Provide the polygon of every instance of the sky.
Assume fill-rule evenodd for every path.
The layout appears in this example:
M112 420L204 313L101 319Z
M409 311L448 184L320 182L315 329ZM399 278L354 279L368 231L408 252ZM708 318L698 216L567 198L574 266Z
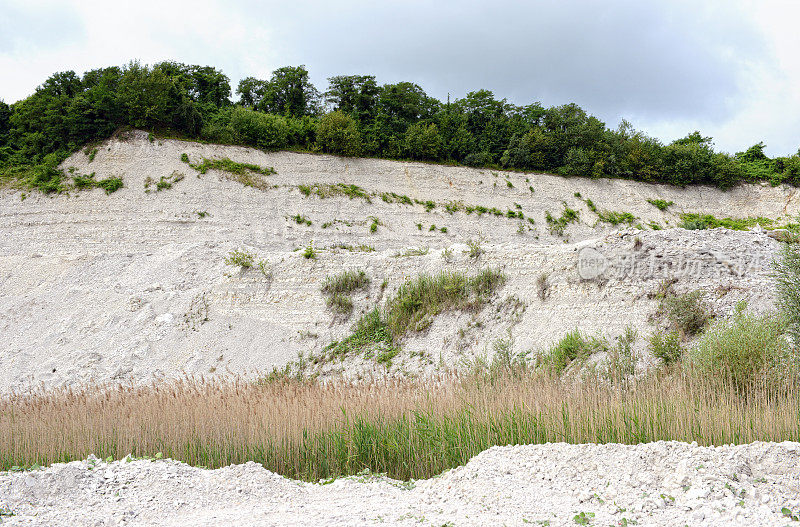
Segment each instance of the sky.
M95 0L0 0L0 98L10 103L30 95L52 72L70 70L80 73L100 66L123 65L134 58L150 64L163 60L214 66L230 76L233 89L246 76L268 79L274 68L305 64L315 85L324 92L328 77L344 74L375 74L379 83L414 81L438 99L463 97L467 92L485 88L517 105L538 101L547 106L575 102L613 128L624 118L638 129L667 143L696 129L713 138L717 149L734 153L763 140L770 156L794 154L800 147L800 2L793 0L546 0L477 2L466 0L303 1L208 0L182 1L146 0L112 2Z

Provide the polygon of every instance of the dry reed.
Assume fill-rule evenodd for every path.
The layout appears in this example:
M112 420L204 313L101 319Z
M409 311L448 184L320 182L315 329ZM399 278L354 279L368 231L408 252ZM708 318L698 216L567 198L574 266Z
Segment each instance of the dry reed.
M51 463L84 458L92 453L100 457L151 456L158 452L194 465L216 467L253 460L282 475L311 481L363 471L384 472L399 479L424 478L465 463L472 456L493 445L555 442L632 443L669 440L715 444L800 440L800 398L794 389L777 392L757 388L746 394L707 385L681 374L655 375L633 386L615 387L589 382L565 382L537 372L497 371L458 376L450 375L426 381L384 380L360 385L290 381L255 384L236 379L220 380L187 379L141 387L95 387L10 395L0 398L0 471L16 466Z

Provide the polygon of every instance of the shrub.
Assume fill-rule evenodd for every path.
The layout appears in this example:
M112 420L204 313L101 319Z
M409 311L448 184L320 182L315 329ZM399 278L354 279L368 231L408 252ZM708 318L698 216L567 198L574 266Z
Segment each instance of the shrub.
M435 124L416 123L408 128L405 135L406 148L409 156L414 159L429 160L435 160L439 158L443 143L437 127Z
M288 146L288 125L286 119L281 116L263 113L238 107L232 112L230 125L238 142L261 148L282 148Z
M316 137L318 147L324 152L338 155L351 156L356 156L360 154L362 150L361 138L356 121L351 116L340 111L335 111L325 115L319 119L317 124Z
M647 202L654 206L662 211L666 211L670 206L674 204L674 202L661 199L647 199Z
M552 346L549 352L537 359L537 366L542 366L558 374L562 373L573 361L577 360L584 361L593 354L607 349L607 344L601 339L584 335L577 329L563 336L559 342Z
M777 297L777 304L783 315L788 325L788 329L793 338L793 343L796 348L800 342L800 249L794 244L783 244L779 256L774 265L773 278L775 282Z
M718 321L707 330L689 356L694 371L702 378L712 383L722 383L743 392L761 383L780 385L784 381L792 366L784 333L786 325L782 318L773 314L761 316L746 314L743 309L739 309L731 319Z
M703 299L703 292L699 290L680 295L675 295L668 292L663 297L659 308L659 312L667 317L674 329L680 331L683 336L693 336L706 326L707 323L713 318L708 305Z
M251 253L241 250L233 250L225 259L225 263L229 265L236 266L243 268L252 268L255 262L255 256Z
M334 293L326 299L326 306L338 315L341 315L349 317L353 310L353 302L347 295L340 293Z
M110 194L123 187L123 182L121 178L115 176L113 177L106 178L97 182L96 186L101 189L105 190L106 194Z
M684 351L680 343L680 334L676 331L666 332L660 331L652 334L649 343L649 348L655 357L661 359L667 366L677 362L682 358Z

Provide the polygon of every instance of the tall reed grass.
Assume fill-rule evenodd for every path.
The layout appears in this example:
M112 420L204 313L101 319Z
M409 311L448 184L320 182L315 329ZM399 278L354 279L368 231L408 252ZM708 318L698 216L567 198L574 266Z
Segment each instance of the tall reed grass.
M384 380L359 384L340 384L284 380L260 385L238 379L220 380L186 379L143 387L81 388L0 397L0 471L16 465L46 464L84 458L91 453L101 457L146 456L160 453L196 466L217 467L251 460L288 477L312 481L369 470L401 479L429 477L467 462L472 456L493 445L558 442L581 443L636 443L663 440L696 441L702 445L767 441L800 440L800 393L793 387L781 390L754 388L746 393L710 385L681 373L652 375L645 381L623 388L582 381L563 381L542 373L509 368L464 375L448 375L426 381Z

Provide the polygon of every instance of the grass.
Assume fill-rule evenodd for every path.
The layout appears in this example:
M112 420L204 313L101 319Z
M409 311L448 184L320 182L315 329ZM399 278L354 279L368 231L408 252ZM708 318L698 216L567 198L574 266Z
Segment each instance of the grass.
M698 343L688 356L691 366L696 369L697 373L711 384L716 383L732 387L740 391L747 391L760 384L772 382L777 383L779 388L791 382L789 372L796 371L796 355L790 354L788 341L784 337L786 322L781 317L773 314L759 316L745 313L743 304L730 319L717 321L703 334Z
M628 212L621 212L604 210L597 212L599 221L613 225L625 224L632 225L636 221L636 217L632 214Z
M304 196L309 197L313 194L319 198L323 199L340 196L345 196L351 199L361 199L368 203L372 202L368 192L359 186L352 184L336 183L338 184L324 184L298 185L298 189Z
M670 206L674 205L674 202L661 199L647 199L648 204L649 203L661 211L667 211Z
M312 221L305 216L300 214L297 214L289 218L299 225L303 225L310 226L312 225Z
M227 178L238 182L246 186L257 188L261 190L266 190L270 185L260 176L268 176L277 173L273 167L262 167L258 165L246 163L241 163L233 161L228 158L216 159L211 159L203 158L202 162L198 164L191 164L188 157L185 153L181 155L181 160L186 163L201 174L205 174L210 170L217 170L224 173Z
M571 223L577 222L579 218L579 212L570 208L565 204L562 214L557 218L553 217L549 211L546 211L546 221L549 227L551 234L562 236L567 226Z
M456 272L443 272L436 275L421 274L417 278L402 284L394 297L387 302L384 315L390 332L395 338L399 338L409 331L420 331L428 327L436 316L443 312L453 310L479 310L488 301L488 297L505 283L506 277L502 272L487 269L472 277Z
M602 340L598 338L585 335L576 329L562 337L548 352L537 359L537 365L545 367L556 374L560 374L565 370L575 361L583 362L593 354L607 349L607 344Z
M758 224L765 228L769 228L774 224L774 220L762 217L734 218L717 218L712 215L707 214L703 215L694 213L685 213L680 215L681 221L679 227L690 230L700 230L717 228L722 227L732 230L746 230L756 226Z
M335 294L340 293L349 294L358 290L362 290L368 287L370 280L363 270L348 270L332 276L327 276L322 288L323 294Z
M800 441L800 395L793 384L778 395L759 389L743 395L734 390L712 386L686 374L654 375L628 388L587 383L559 382L539 371L487 371L441 377L434 383L409 379L340 384L275 378L272 383L256 384L233 379L227 381L181 380L146 386L70 388L28 395L10 394L0 397L0 470L87 458L89 454L120 459L130 453L141 458L159 453L194 465L214 468L252 460L284 476L313 482L367 470L403 480L431 477L466 463L474 455L494 445L541 444L550 442L634 444L661 440L694 441L702 445L741 444L756 441ZM362 328L364 333L382 330L380 324Z

